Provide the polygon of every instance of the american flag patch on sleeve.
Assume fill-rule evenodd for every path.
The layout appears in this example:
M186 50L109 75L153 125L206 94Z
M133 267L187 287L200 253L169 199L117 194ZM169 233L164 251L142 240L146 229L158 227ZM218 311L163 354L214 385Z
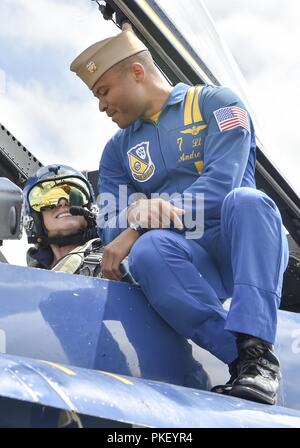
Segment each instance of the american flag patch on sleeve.
M231 106L229 107L221 108L213 112L216 119L219 128L221 132L227 131L236 127L240 126L246 129L250 134L250 128L248 115L246 110L236 106Z

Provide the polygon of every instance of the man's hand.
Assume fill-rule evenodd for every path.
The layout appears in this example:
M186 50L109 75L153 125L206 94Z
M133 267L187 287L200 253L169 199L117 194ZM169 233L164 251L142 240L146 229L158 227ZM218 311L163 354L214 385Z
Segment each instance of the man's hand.
M173 205L169 202L159 198L154 199L141 199L132 204L128 209L128 222L143 228L155 229L158 228L169 228L172 221L176 229L183 229L182 217L184 210Z
M127 229L122 233L104 248L102 263L102 272L105 277L112 280L121 280L123 276L119 270L120 264L123 260L129 253L133 245L138 238L140 234L135 230L131 229Z

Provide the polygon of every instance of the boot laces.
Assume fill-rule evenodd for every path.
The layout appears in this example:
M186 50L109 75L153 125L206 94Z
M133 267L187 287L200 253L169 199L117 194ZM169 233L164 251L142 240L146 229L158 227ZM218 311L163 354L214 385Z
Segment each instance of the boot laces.
M254 345L256 346L249 347L245 349L238 367L239 375L243 374L247 371L248 374L254 375L258 374L266 377L271 375L273 376L277 374L279 370L279 368L265 357L269 349L267 346L259 345Z

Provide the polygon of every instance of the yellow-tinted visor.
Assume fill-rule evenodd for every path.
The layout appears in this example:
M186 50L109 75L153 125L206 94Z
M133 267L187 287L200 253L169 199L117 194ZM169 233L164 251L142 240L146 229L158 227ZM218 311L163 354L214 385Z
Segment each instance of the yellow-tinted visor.
M67 178L59 179L41 182L33 187L29 192L28 199L30 207L35 211L39 212L46 207L54 207L58 205L60 199L64 198L68 201L69 205L84 206L90 202L90 194L87 185L80 179L75 177L73 178L69 177Z

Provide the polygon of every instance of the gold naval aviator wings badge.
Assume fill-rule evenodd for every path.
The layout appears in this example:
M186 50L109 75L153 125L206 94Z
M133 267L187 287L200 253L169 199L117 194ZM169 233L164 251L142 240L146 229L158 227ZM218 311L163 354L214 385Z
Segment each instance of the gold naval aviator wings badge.
M207 127L207 125L201 125L197 126L193 126L192 128L185 129L181 131L180 132L180 133L185 134L191 134L193 136L197 136L201 131Z
M155 167L151 159L149 151L149 141L140 143L128 150L127 154L128 156L131 173L134 179L140 182L145 182L151 178L155 171Z

